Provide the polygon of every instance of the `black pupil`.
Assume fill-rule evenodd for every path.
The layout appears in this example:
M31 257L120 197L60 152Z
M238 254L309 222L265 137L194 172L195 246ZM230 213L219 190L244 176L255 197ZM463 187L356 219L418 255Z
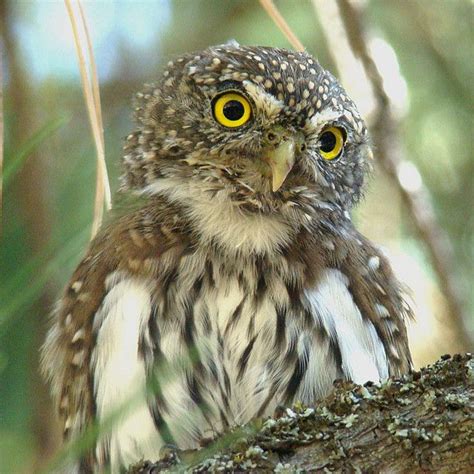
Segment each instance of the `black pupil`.
M320 148L322 151L327 153L333 151L336 146L336 137L334 133L329 131L327 131L322 134L320 138Z
M223 113L225 117L229 120L234 121L241 119L244 114L244 107L239 101L235 100L231 100L225 104L223 108Z

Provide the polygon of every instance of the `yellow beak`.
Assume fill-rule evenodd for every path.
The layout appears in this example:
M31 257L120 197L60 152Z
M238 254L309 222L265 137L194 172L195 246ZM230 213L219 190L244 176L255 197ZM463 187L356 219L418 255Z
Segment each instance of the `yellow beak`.
M272 176L272 191L275 192L281 187L294 164L295 160L295 143L293 139L288 139L283 141L276 147L268 152L265 158L266 162L270 165Z

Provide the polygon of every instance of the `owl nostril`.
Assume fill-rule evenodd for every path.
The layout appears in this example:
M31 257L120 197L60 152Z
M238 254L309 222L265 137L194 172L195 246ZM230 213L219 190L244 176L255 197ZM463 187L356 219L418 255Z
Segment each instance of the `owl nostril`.
M180 153L181 149L178 145L171 145L173 146L169 147L169 151L173 154L175 154L175 155Z
M276 134L272 132L268 132L266 135L266 139L267 139L269 143L273 144L277 142L278 140L278 136Z
M304 144L302 144L299 146L299 150L300 152L304 152L306 149L306 144L302 143Z

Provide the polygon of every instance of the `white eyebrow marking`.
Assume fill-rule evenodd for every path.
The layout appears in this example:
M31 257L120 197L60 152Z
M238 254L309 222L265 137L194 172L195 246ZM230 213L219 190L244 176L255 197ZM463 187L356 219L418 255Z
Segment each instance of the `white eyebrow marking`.
M305 127L308 131L313 133L317 133L321 132L324 127L329 123L334 122L344 115L341 111L337 111L333 109L328 108L320 112L315 113L305 125Z
M250 81L243 81L244 88L247 93L253 100L260 113L263 113L270 121L276 118L284 107L284 103L271 94L265 91L265 89L258 85Z

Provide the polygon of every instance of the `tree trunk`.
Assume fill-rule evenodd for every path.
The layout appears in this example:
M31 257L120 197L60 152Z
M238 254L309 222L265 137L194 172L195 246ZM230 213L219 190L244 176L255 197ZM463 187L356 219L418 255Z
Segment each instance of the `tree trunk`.
M296 405L291 408L283 408L270 419L257 421L248 426L234 430L201 451L187 452L170 452L167 458L158 463L144 462L130 468L129 474L161 472L169 468L197 472L234 472L259 471L294 472L298 470L314 472L327 472L402 473L407 472L474 473L474 360L470 354L452 356L444 356L433 365L397 379L390 379L382 384L367 384L363 387L347 382L335 382L335 392L312 408Z

